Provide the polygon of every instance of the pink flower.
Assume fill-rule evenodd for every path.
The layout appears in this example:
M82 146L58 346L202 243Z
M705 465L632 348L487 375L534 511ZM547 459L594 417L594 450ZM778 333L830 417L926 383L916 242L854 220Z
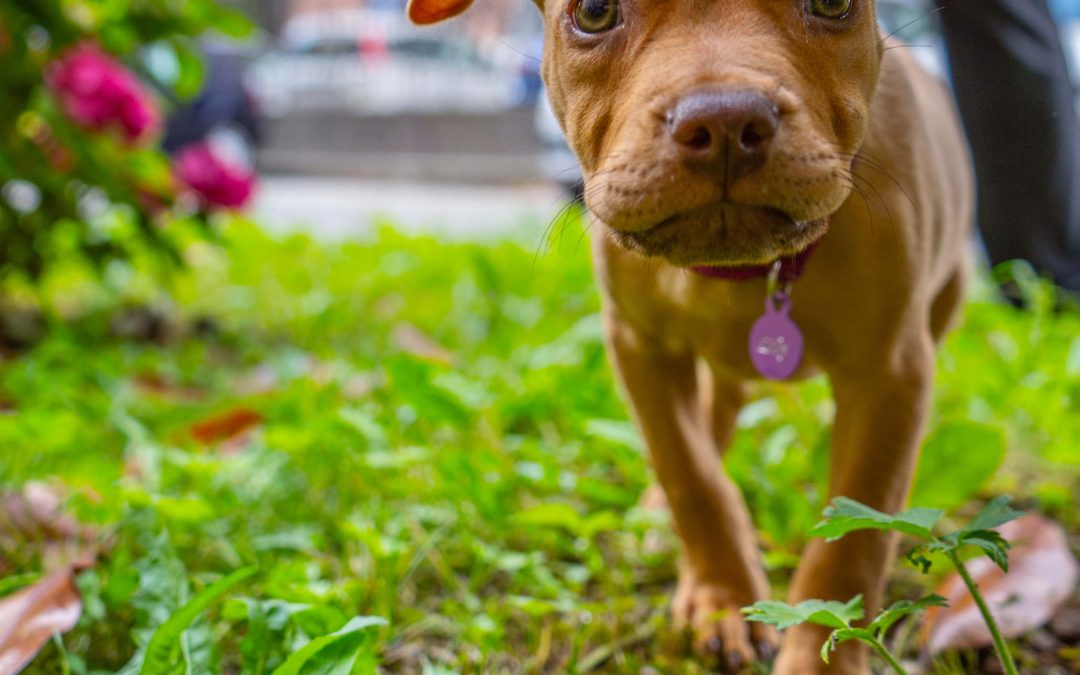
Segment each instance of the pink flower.
M160 124L160 116L149 94L127 69L93 43L85 43L70 50L48 68L46 82L58 99L65 113L81 126L94 131L102 131L112 127L118 127L128 140L136 141L154 132Z
M209 144L201 143L183 148L177 156L174 171L178 181L185 185L198 195L206 206L230 209L240 209L250 200L254 187L254 175L250 171L224 160L216 154Z

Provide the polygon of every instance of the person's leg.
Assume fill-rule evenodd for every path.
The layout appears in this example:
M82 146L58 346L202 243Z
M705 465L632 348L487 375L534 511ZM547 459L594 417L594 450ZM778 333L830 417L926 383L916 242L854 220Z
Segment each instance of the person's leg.
M1080 126L1074 104L1075 93L1069 77L1058 31L1045 0L936 0L949 56L955 92L972 150L978 182L978 222L992 264L1014 259L1027 259L1040 271L1048 274L1062 287L1080 294Z

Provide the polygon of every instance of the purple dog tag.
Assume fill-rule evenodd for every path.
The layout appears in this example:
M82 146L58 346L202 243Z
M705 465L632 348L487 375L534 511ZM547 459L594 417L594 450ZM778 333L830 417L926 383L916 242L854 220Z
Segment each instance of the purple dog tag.
M790 296L785 293L767 297L765 313L756 321L750 333L749 346L751 360L759 373L766 378L773 380L786 380L795 372L801 360L803 351L803 339L800 329L789 317L791 306Z

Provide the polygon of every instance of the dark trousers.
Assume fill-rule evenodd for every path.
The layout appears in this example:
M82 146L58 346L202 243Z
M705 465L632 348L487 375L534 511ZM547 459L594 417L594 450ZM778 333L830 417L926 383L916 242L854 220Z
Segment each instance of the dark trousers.
M1080 126L1074 104L1074 94L1057 28L1045 0L936 0L949 56L956 96L972 151L978 183L978 225L992 264L1024 258L1064 288L1080 294Z

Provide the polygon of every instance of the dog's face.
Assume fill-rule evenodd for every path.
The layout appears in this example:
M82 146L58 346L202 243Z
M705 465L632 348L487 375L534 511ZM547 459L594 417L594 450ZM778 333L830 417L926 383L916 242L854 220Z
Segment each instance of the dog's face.
M824 233L828 217L840 207L853 188L850 166L866 132L882 51L872 0L542 0L547 28L543 72L554 110L584 170L587 205L625 247L684 266L763 263L801 250ZM430 22L463 11L469 0L411 0L410 13L419 23Z
M683 265L761 263L798 251L823 234L827 217L839 208L851 190L850 164L865 134L880 56L873 2L869 0L548 0L544 73L554 108L585 171L587 205L624 246Z

